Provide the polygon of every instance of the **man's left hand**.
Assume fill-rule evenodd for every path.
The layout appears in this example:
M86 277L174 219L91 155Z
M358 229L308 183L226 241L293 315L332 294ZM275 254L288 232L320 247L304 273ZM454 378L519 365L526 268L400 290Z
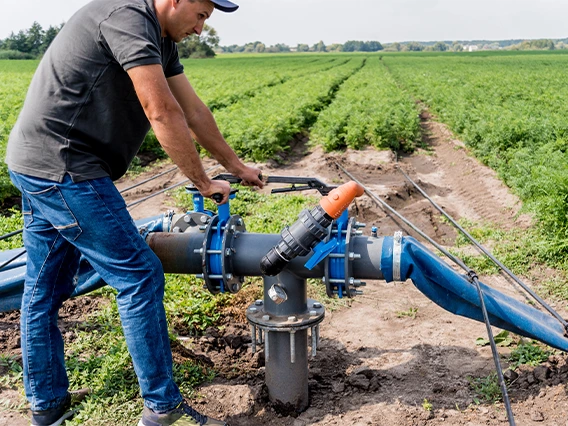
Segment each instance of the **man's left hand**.
M244 169L236 175L242 180L241 184L245 186L256 186L260 188L264 188L264 183L261 179L262 177L262 173L260 169L256 167L250 166L244 166Z

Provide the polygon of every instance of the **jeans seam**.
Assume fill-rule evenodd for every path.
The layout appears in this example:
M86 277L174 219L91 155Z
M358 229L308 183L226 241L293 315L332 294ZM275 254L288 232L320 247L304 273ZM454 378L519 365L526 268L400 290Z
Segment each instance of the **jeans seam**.
M53 249L59 237L59 234L57 234L51 246L47 256L46 256L34 283L32 295L30 299L30 308L28 308L28 312L26 320L26 335L29 335L29 323L31 307L32 302L35 297L36 292L40 275L42 270L43 270L49 256ZM29 367L30 363L29 355L30 353L29 340L30 339L26 338L28 365ZM51 394L53 400L53 386L52 379L53 378L49 377L49 391ZM30 380L30 386L32 391L32 395L35 395L35 380ZM52 345L50 333L48 333L49 339L50 357L49 361L51 367L51 357L52 353L51 349ZM28 375L30 372L28 366ZM33 396L34 401L36 396ZM32 386L32 382L34 383Z

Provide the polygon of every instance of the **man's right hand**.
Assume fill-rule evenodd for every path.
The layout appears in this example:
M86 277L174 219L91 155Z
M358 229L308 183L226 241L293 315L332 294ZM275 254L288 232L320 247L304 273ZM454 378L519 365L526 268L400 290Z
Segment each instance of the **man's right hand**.
M224 204L228 201L230 193L231 188L228 182L219 180L209 180L208 185L204 186L196 187L202 195L207 198L211 198L219 205ZM222 197L222 201L212 198L216 194L220 194Z

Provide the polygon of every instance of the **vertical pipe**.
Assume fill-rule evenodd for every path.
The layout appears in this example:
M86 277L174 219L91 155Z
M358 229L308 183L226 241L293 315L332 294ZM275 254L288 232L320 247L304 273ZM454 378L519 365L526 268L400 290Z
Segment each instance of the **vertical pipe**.
M291 334L287 332L270 332L265 335L265 351L267 346L271 349L269 357L266 361L266 383L268 388L270 400L281 410L301 412L307 409L309 401L308 386L308 330L299 330L294 333L292 344ZM264 277L264 304L265 312L271 316L289 317L307 312L307 281L285 271L274 277ZM288 295L287 301L279 305L273 302L268 295L268 291L273 284L279 284ZM294 349L294 356L290 355Z

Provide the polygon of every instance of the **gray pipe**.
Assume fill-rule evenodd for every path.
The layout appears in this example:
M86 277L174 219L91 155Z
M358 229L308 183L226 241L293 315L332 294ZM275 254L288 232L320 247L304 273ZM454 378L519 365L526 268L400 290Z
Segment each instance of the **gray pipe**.
M195 274L202 274L201 256L194 253L203 246L204 233L150 233L147 238L147 242L160 259L166 273ZM238 276L263 276L260 267L260 261L266 253L280 241L280 235L276 234L247 233L240 233L234 241L235 257L233 273ZM353 273L359 279L383 279L381 268L381 259L383 238L360 236L354 238L353 247L354 252L362 257L353 262ZM324 261L310 271L305 268L305 264L311 255L294 258L285 269L301 278L320 278L324 276Z
M309 332L305 329L292 332L283 332L271 331L265 337L265 350L266 368L265 377L270 399L280 410L285 412L290 411L303 412L309 405L308 378L308 349L307 338ZM286 317L307 312L307 286L306 281L285 270L275 277L264 277L264 312L271 317ZM287 294L288 298L286 302L281 304L274 303L268 295L268 290L274 284L279 284ZM268 347L269 357L266 353Z

